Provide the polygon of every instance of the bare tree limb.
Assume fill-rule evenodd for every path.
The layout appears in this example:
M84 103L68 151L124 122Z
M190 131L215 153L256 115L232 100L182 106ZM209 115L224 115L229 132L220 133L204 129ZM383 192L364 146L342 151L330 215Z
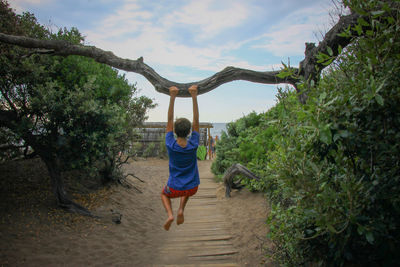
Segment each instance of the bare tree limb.
M126 177L131 176L135 178L140 181L140 182L145 183L145 181L141 179L132 173L128 173L126 176Z
M258 177L252 172L249 169L238 163L234 164L225 171L223 178L226 190L226 197L230 197L230 195L231 189L237 187L233 180L236 175L241 174L245 176L250 179L260 180L259 179L261 178Z
M143 62L142 56L138 60L125 59L118 57L111 52L102 50L92 46L77 45L61 40L42 40L21 36L16 36L0 33L0 41L5 43L12 44L27 48L39 48L50 49L54 51L54 55L68 56L69 55L78 55L92 58L98 62L103 63L121 70L138 73L142 75L154 86L157 91L165 94L169 94L169 87L174 86L180 87L180 92L178 96L185 97L189 97L188 89L192 84L197 84L199 88L199 95L208 92L216 88L222 84L236 80L245 80L254 82L270 84L287 83L295 84L296 80L290 78L280 78L276 76L280 71L270 71L262 72L232 67L227 67L223 70L207 78L200 81L188 83L177 83L169 80L161 76L157 73L149 66Z
M345 16L340 17L339 21L325 34L324 39L320 42L317 48L314 43L306 43L305 58L299 65L299 75L304 77L307 82L312 80L317 81L319 78L321 72L326 66L321 63L317 63L317 55L320 53L328 54L328 47L332 49L333 55L331 55L335 57L339 55L338 48L340 45L343 48L347 46L352 40L352 38L339 36L338 34L345 31L348 27L352 27L357 24L357 19L361 16L356 13L352 13L352 14ZM302 92L300 96L300 101L304 104L307 98L306 92Z
M54 55L66 56L71 55L78 55L92 58L99 63L103 63L118 69L137 73L145 77L154 86L157 91L165 94L169 94L169 87L176 86L181 89L178 96L183 97L189 97L188 89L192 84L197 84L199 89L199 94L203 94L212 90L225 83L237 80L243 80L266 84L274 84L285 83L294 85L296 88L296 83L300 81L302 75L307 81L314 80L318 80L319 74L325 66L317 62L316 57L320 52L326 53L329 47L333 50L334 56L338 56L338 45L344 47L351 42L351 38L338 36L339 33L352 26L357 23L358 14L354 13L340 18L338 22L325 36L318 46L311 43L306 43L305 59L299 65L299 69L293 69L296 75L284 78L277 77L281 71L267 71L263 72L244 69L233 67L228 67L203 80L187 83L179 83L171 81L161 76L149 66L143 62L142 56L136 60L126 59L121 58L108 51L105 51L93 46L77 45L61 40L42 40L21 36L17 36L0 33L0 42L16 45L27 48L34 48L47 49L44 53L54 52ZM302 97L306 98L305 93Z

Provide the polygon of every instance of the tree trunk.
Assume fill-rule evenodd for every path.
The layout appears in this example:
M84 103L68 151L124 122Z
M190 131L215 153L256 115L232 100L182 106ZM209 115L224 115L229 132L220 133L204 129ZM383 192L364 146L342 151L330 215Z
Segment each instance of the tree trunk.
M66 192L61 174L61 167L59 161L59 159L55 158L50 158L41 156L41 158L45 163L49 172L52 184L52 189L57 201L57 205L62 208L68 211L77 213L88 216L92 216L91 212L82 206L74 202L68 197Z
M32 147L34 151L45 163L49 173L51 179L53 192L56 198L58 206L68 211L72 212L76 212L85 215L89 216L93 216L90 211L78 204L72 201L68 196L65 190L63 181L61 173L61 165L59 160L55 154L49 152L49 148L39 142L36 136L29 131L25 131L21 136L24 140L26 144ZM15 128L22 124L21 118L16 112L7 110L0 110L0 127L6 127L12 131L18 132L20 131Z

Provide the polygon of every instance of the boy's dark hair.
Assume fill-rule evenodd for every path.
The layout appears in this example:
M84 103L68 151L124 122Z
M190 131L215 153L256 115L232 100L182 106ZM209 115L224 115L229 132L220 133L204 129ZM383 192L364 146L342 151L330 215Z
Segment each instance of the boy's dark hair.
M189 135L191 127L191 123L188 119L184 118L177 118L174 124L174 130L175 134L179 137L185 138Z

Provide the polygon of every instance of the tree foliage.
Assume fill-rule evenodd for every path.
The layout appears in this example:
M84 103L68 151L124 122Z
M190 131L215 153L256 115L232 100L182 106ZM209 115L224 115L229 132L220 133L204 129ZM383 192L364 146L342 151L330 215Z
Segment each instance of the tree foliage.
M220 174L233 163L240 162L261 177L261 181L244 181L250 188L265 191L271 201L271 213L268 219L270 230L269 236L275 242L275 249L269 253L279 262L288 266L296 266L311 262L317 262L323 265L341 266L347 263L362 266L394 266L399 262L400 236L400 122L400 37L398 33L400 28L400 11L398 2L382 1L345 1L346 6L368 19L360 19L355 27L342 33L355 39L353 44L345 49L336 61L324 74L318 85L310 89L308 103L300 106L295 92L280 89L277 96L279 101L275 107L263 114L251 114L229 125L227 134L223 135L217 147L217 159L213 165L213 172ZM328 54L319 58L329 58Z
M97 63L92 59L76 56L67 57L53 56L32 53L32 50L1 44L0 66L0 82L1 132L0 137L7 136L8 148L21 146L27 147L42 158L48 168L53 181L53 189L61 206L69 209L72 204L64 192L61 171L75 169L85 169L95 176L102 175L105 180L118 179L121 174L117 160L119 152L129 152L129 142L134 134L134 130L146 117L146 111L154 106L151 99L137 95L138 91L135 86L129 84L126 79L111 67ZM61 29L55 34L38 24L33 14L15 15L6 2L1 1L1 21L8 22L0 25L0 31L21 34L42 39L65 40L77 44L82 43L84 39L77 29Z

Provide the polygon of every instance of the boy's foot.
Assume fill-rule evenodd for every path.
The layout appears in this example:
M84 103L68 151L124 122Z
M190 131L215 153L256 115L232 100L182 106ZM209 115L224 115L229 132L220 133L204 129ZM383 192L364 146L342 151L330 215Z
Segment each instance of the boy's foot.
M184 213L182 212L178 212L177 219L177 225L179 225L184 223Z
M164 225L164 229L167 231L168 231L171 225L174 220L174 217L169 217L166 221Z

